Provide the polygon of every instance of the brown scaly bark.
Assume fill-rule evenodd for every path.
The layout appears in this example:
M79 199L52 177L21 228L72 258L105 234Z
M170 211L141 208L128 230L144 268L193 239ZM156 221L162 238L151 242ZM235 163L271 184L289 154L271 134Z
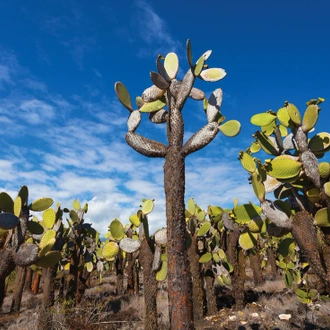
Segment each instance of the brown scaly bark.
M192 242L188 250L188 254L190 263L190 270L192 278L193 305L193 313L195 322L203 318L203 313L204 297L203 282L201 266L199 262L199 257L197 243L198 241L195 233L192 237Z
M232 264L233 268L233 272L231 276L232 294L235 300L235 309L242 309L244 306L244 292L245 274L245 270L246 260L244 255L244 251L238 247L238 241L240 233L237 229L233 231L230 231L228 239L227 254L228 261Z
M123 282L124 276L123 257L121 250L120 250L118 254L115 262L116 274L116 291L117 295L123 295L124 293L124 286Z
M272 278L275 279L278 277L278 269L276 264L276 260L274 250L273 251L272 247L268 247L267 250L267 254L268 262L271 268Z
M78 272L78 279L76 297L76 303L79 305L85 292L87 287L87 282L90 277L90 275L91 273L87 271L88 270L84 268L84 269Z
M12 313L19 312L20 310L21 303L23 291L25 283L26 271L26 267L22 267L18 266L16 269L16 273L15 284L12 302L10 312Z
M325 266L322 259L322 251L320 246L318 242L316 230L313 224L313 219L310 214L306 211L298 211L294 216L292 221L293 225L292 233L302 253L307 257L310 264L315 273L320 279L326 287L328 292L330 292L330 274L327 273Z
M6 291L5 281L7 276L15 269L15 264L13 258L13 248L8 248L7 246L7 248L0 251L0 308L1 310Z
M40 284L41 278L41 274L38 272L37 271L34 275L34 276L31 289L32 289L32 293L35 295L37 295L39 291Z
M264 280L262 275L261 266L260 256L257 250L255 253L249 252L249 254L250 266L253 272L253 274L254 286L258 286L264 283Z
M151 330L158 329L157 318L157 281L154 272L152 271L152 267L154 255L153 241L143 235L141 242L140 253L140 259L141 265L143 269L143 282L144 304L144 330Z
M26 291L31 292L31 288L33 275L33 271L31 267L27 267L26 277L25 280L24 291Z

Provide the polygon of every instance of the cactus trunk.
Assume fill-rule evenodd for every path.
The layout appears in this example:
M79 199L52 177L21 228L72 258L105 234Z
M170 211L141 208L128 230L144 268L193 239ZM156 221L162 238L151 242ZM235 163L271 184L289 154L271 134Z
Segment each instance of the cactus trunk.
M15 285L11 307L11 312L19 312L20 310L21 303L24 286L25 282L26 272L26 267L22 267L18 266L16 269L16 274Z
M212 269L212 261L209 261L205 266L204 274L205 284L206 297L207 309L207 315L213 315L217 313L217 307L215 291L214 284L214 275Z
M12 254L13 253L13 249L7 247L5 250L1 251L0 256L0 310L2 307L3 302L5 295L5 280L8 275L15 269L15 265Z
M168 244L167 248L168 262L168 289L169 301L170 329L194 329L193 322L192 287L186 241L185 205L184 203L185 181L185 170L184 157L182 156L180 147L172 146L167 151L164 169L164 183L166 200L167 236Z

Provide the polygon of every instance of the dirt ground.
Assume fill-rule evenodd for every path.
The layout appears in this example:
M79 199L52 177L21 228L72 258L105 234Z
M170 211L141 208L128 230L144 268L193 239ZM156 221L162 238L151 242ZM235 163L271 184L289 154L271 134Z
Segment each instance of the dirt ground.
M229 289L216 288L218 311L215 315L210 315L195 323L196 330L235 330L246 330L250 329L261 330L278 330L301 329L310 330L314 329L323 330L330 330L330 302L318 301L310 305L305 305L289 290L285 288L282 280L267 281L264 285L254 288L251 279L246 281L245 290L246 305L244 310L235 311ZM143 330L143 299L142 292L137 296L131 296L125 295L120 297L115 295L115 277L112 275L104 278L103 284L94 286L86 291L83 302L73 310L70 316L65 318L60 306L56 305L53 312L54 329L62 330L66 329L75 330L116 329ZM35 295L25 292L23 296L21 311L15 314L9 314L12 292L10 291L5 299L3 309L0 315L0 329L17 330L36 330L38 311L41 301L42 294ZM163 284L159 289L157 300L159 315L159 330L168 329L168 312L166 288Z

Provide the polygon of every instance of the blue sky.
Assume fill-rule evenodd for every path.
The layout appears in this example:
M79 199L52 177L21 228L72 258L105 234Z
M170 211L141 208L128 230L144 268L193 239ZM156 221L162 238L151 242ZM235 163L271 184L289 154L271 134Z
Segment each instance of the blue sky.
M303 112L307 100L323 96L327 101L323 104L317 131L329 131L330 71L330 3L326 0L302 1L220 1L146 1L10 1L0 0L0 133L2 144L0 159L0 190L15 196L20 186L26 183L30 190L30 199L45 196L51 197L65 207L70 207L75 198L90 204L87 220L104 233L111 220L117 216L126 224L129 216L137 210L143 198L154 198L156 207L150 218L153 230L165 224L165 205L163 189L163 159L146 159L127 146L124 139L128 112L116 99L113 86L116 81L124 82L133 99L151 85L149 71L156 71L155 62L157 55L175 51L180 59L179 79L188 68L185 53L185 43L188 37L192 42L194 61L207 49L214 50L208 62L210 67L220 67L226 70L228 76L216 83L197 82L197 86L209 94L216 88L222 87L224 94L222 113L229 119L238 119L242 125L240 136L230 139L219 134L209 146L187 158L186 198L195 197L195 201L205 209L208 204L230 206L236 196L242 203L254 199L246 174L237 159L238 151L247 148L256 128L248 122L252 114L282 107L285 100L292 102ZM189 102L184 110L186 139L207 122L200 102ZM138 133L164 141L166 129L162 126L152 126L145 117Z

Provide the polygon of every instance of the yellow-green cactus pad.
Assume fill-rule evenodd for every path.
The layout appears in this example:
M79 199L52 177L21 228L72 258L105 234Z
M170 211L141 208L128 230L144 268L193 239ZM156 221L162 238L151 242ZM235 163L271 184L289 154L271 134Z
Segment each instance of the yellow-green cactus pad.
M130 111L132 111L132 104L130 96L125 86L120 82L116 82L115 85L115 91L118 98L121 103Z
M141 112L146 112L148 113L157 111L163 108L166 106L166 102L164 98L162 98L151 102L147 102L138 110Z
M318 119L318 116L320 108L315 104L308 106L304 114L302 124L302 128L304 132L309 132L315 125Z
M49 208L43 212L43 216L44 226L48 229L52 229L55 223L56 219L56 213L53 209Z
M103 251L102 253L104 258L108 260L110 260L117 256L117 255L119 252L119 245L115 242L110 242L104 245L106 246L103 247Z
M319 193L320 193L319 189L315 187L311 189L310 188L307 192L306 190L306 194L309 200L313 203L318 203L320 199Z
M256 140L254 141L253 141L249 149L252 154L255 153L259 152L261 148L261 147L257 140Z
M252 233L248 230L244 230L239 237L239 244L242 249L247 250L251 249L255 246L257 242L256 237L257 239L257 234Z
M292 238L289 237L284 239L278 244L278 248L277 251L281 256L286 257L294 252L296 246L295 242L296 241Z
M71 210L69 213L70 219L74 222L80 223L80 219L76 211L75 210Z
M204 70L200 73L200 75L199 77L205 81L211 82L215 82L220 80L224 78L226 76L226 72L224 69L220 68L212 68Z
M284 108L280 108L277 112L277 118L281 124L282 125L285 127L289 127L290 126L292 121L291 122L290 116L286 107L282 107Z
M0 239L4 238L6 236L8 232L8 230L2 229L0 226Z
M140 223L140 218L136 215L138 214L134 214L130 216L129 219L129 220L134 226L139 227Z
M274 131L276 127L276 121L271 122L269 125L263 126L261 126L261 130L265 135L270 136Z
M275 157L266 167L267 173L271 176L279 180L284 179L288 179L296 177L300 172L302 168L302 165L296 158L289 155L280 155L282 156Z
M326 182L324 185L324 191L327 196L330 197L330 182Z
M330 227L330 216L328 211L327 208L323 208L319 210L318 210L315 215L314 220L314 224L319 226L322 227Z
M73 203L73 206L75 210L80 210L81 209L81 205L79 201L76 199L75 199Z
M206 235L209 230L211 227L211 223L208 221L206 222L201 226L197 232L197 236L200 237Z
M8 212L13 213L14 211L14 202L10 196L6 193L5 192L1 192L0 195L0 209L4 212Z
M221 260L218 254L216 253L212 253L212 257L214 261L214 262L219 263Z
M20 196L17 196L14 202L14 214L18 217L20 216L22 208L22 201Z
M290 117L290 118L294 124L299 125L301 125L302 121L300 112L299 111L295 105L289 103L287 106L287 110Z
M195 214L196 206L195 208L195 203L193 198L190 198L187 203L187 208L190 214L190 215L194 215Z
M115 219L111 222L110 227L110 231L113 238L118 241L122 239L123 238L125 233L124 232L124 228L122 224L118 219Z
M217 280L219 285L222 286L224 286L224 282L223 281L222 276L218 275L220 276L217 276Z
M40 241L39 246L40 249L39 256L43 256L49 251L52 249L55 243L56 239L56 234L55 230L47 230L43 235Z
M255 173L252 173L252 181L251 179L253 189L255 194L259 201L264 201L266 192L265 187L260 177L257 172L253 172Z
M256 169L256 165L255 161L251 155L246 152L241 152L239 156L239 159L241 163L245 170L246 170L251 173L255 172Z
M166 56L164 62L164 66L168 76L171 80L175 78L178 72L179 67L179 63L178 56L173 52L166 54Z
M167 243L167 228L162 228L158 230L157 230L154 236L155 242L155 243L159 245L163 245Z
M85 266L87 270L89 273L92 272L94 267L92 262L89 262L85 263Z
M145 200L143 204L141 209L144 215L147 215L152 212L152 211L154 207L154 200Z
M4 212L2 213L0 213L0 228L6 230L15 228L18 224L19 222L19 218L13 214L12 213Z
M250 232L255 233L260 233L262 229L264 223L260 217L256 217L255 219L251 220L248 224L248 228Z
M322 162L318 165L320 176L321 178L326 180L330 175L330 163L326 162Z
M202 72L205 60L204 61L204 56L202 55L198 60L194 68L194 74L195 76L199 76L201 73Z
M309 149L313 152L323 152L328 151L328 150L330 146L330 134L326 132L322 132L315 135L309 142Z
M212 253L208 252L204 254L200 257L199 262L201 263L205 263L209 262L212 258Z
M223 249L219 249L218 253L220 258L221 258L221 260L225 259L226 257L225 253Z
M236 120L230 120L219 126L219 130L226 136L229 137L233 137L239 134L239 133L241 129L241 123Z
M262 211L262 210L259 206L252 204L243 204L234 208L233 211L236 217L235 221L238 223L242 224L246 224L248 223L255 218L259 217Z
M160 269L156 274L156 280L159 281L164 281L166 279L167 275L167 271L168 267L167 266L167 262L165 261L163 261Z
M270 137L269 137L263 133L259 132L256 132L256 136L259 144L264 151L269 154L274 155L278 155L279 153L279 151L277 147L273 142Z
M50 251L47 253L38 260L35 264L36 266L44 268L52 267L53 266L60 262L61 258L62 258L61 253L60 251Z
M139 241L132 238L122 238L119 243L119 246L124 252L129 253L133 253L137 251L140 247L140 243Z
M284 137L288 135L288 131L286 127L281 124L278 126L282 137Z
M52 206L53 202L53 199L49 198L41 198L37 199L30 204L29 207L30 210L40 212L45 210L51 206Z
M250 121L253 125L260 126L267 126L274 122L276 120L277 116L271 113L267 112L266 113L262 113L256 114L251 117Z

